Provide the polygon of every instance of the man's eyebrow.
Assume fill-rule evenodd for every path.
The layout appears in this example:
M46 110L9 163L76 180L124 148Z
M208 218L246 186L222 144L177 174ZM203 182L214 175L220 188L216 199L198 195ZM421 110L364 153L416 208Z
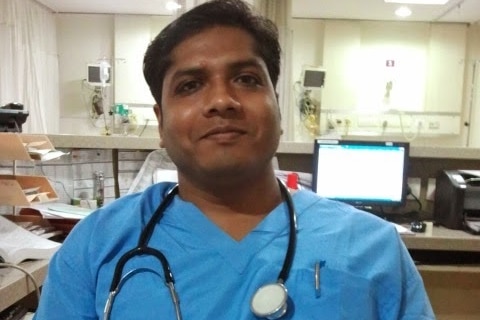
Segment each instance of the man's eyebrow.
M205 72L202 67L198 66L194 66L196 67L190 67L179 69L174 72L172 76L172 79L175 79L184 76L200 75L205 73Z
M231 67L234 69L240 69L246 67L251 67L262 68L261 60L258 58L252 58L248 59L239 61L236 61L230 64L230 68Z
M261 60L257 58L250 58L245 60L235 61L228 64L228 68L234 70L238 70L243 68L248 67L262 68ZM206 73L205 68L201 66L194 66L192 67L186 67L175 71L172 77L173 79L184 76L189 76L202 75Z

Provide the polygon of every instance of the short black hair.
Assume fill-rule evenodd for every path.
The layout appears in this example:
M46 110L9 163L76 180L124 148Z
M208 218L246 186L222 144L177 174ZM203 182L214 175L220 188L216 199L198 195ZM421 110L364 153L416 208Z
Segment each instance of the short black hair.
M150 44L144 56L143 67L144 77L157 104L161 104L163 82L165 74L171 63L171 53L182 41L207 29L216 26L227 26L240 28L252 36L255 42L255 51L264 61L267 67L270 78L274 87L276 87L280 71L280 60L281 50L278 38L278 29L272 21L256 13L248 4L241 0L211 0L193 8L180 16L161 31Z

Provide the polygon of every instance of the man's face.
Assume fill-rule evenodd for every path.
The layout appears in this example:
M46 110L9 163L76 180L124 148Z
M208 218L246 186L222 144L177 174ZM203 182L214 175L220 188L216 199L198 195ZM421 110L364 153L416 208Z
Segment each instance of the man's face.
M163 82L161 106L155 108L159 123L159 132L164 146L179 169L179 179L183 175L190 178L215 179L228 179L262 172L269 164L277 148L281 134L280 117L276 96L265 63L254 51L254 40L247 32L237 28L216 26L203 31L181 42L172 52L172 64L167 71Z

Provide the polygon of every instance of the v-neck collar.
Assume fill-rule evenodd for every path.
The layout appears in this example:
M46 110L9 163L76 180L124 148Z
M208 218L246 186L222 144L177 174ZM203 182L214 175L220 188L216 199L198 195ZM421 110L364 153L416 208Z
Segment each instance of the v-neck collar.
M175 197L172 203L166 211L165 215L160 223L175 225L175 227L183 230L182 234L188 234L186 241L191 241L198 246L204 246L210 248L214 248L216 252L224 258L237 272L242 273L256 254L264 248L275 239L284 234L288 234L289 224L288 208L285 202L281 203L271 212L249 233L240 241L235 240L221 229L202 213L196 206L191 203L183 201L179 197Z

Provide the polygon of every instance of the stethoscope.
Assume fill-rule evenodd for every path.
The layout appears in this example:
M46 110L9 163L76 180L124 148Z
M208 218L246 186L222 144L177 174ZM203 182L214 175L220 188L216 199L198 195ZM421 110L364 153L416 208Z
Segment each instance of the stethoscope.
M156 257L162 266L165 279L165 283L169 290L174 307L177 320L182 320L179 298L174 286L175 281L167 259L159 250L149 247L148 243L153 233L155 227L162 217L166 209L178 193L178 185L176 185L168 191L164 199L154 213L141 233L137 246L121 256L115 268L108 297L104 309L103 320L109 320L112 308L115 298L119 292L123 283L137 273L145 271L152 272L160 276L160 274L153 270L145 268L138 268L131 271L122 276L124 266L132 257L143 255L150 255ZM278 181L282 194L286 201L290 223L289 228L289 241L283 265L276 282L263 285L256 291L251 299L250 306L251 311L258 317L269 319L278 319L287 313L288 297L287 289L285 286L293 261L296 247L296 214L291 196L286 186L279 179Z

